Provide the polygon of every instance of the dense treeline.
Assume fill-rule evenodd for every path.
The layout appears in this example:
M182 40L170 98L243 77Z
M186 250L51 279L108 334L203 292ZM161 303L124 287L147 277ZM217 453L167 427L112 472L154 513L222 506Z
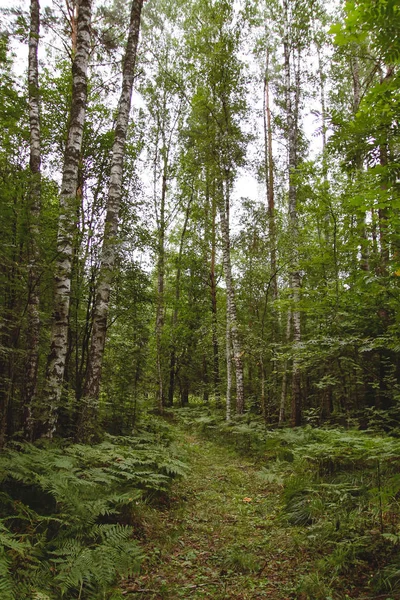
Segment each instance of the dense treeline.
M226 407L227 418L248 409L263 415L267 423L285 423L395 416L399 394L399 212L398 199L400 11L393 1L347 3L345 11L329 12L323 3L298 0L231 3L223 0L180 2L154 0L144 3L67 1L42 8L35 2L4 14L1 41L1 146L0 150L1 238L1 444L14 437L32 440L56 435L85 441L98 437L102 429L117 434L130 432L145 400L159 410L197 398ZM30 48L23 78L15 74L14 40ZM259 191L247 194L246 183L257 178Z

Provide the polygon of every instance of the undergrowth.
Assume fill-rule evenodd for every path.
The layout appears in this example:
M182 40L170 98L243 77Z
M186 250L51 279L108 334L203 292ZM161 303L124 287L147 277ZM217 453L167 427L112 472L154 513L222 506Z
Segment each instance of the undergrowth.
M232 446L240 453L253 456L259 465L259 476L267 486L274 483L281 487L280 524L291 531L291 538L301 551L312 557L312 571L298 583L297 597L304 599L344 598L350 586L357 587L369 593L399 593L400 586L400 439L383 434L355 429L306 427L291 429L268 429L261 419L248 415L236 418L227 423L221 415L208 409L199 408L176 410L175 415L188 427L194 427L213 441Z
M92 447L78 444L62 447L40 447L30 444L12 445L0 455L0 596L2 600L112 599L123 598L113 588L120 578L129 576L139 569L143 557L135 526L137 513L142 503L158 500L168 494L172 479L185 473L185 465L174 457L169 447L170 436L166 425L162 424L149 431L143 431L132 437L107 437L103 442Z

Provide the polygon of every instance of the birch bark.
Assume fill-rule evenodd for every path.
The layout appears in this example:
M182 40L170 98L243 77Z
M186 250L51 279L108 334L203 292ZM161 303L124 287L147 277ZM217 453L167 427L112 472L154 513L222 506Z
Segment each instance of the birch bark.
M226 376L227 380L226 397L226 420L229 421L231 420L232 405L232 401L231 397L232 393L232 372L231 339L231 324L230 319L229 312L227 309L226 320Z
M29 441L33 439L33 423L32 405L36 390L39 359L40 322L39 307L40 299L39 286L40 274L39 270L40 256L38 241L39 237L39 222L41 206L41 142L38 64L38 52L40 29L40 7L39 0L31 0L30 11L30 22L28 76L29 116L30 128L30 172L31 176L29 194L29 248L28 281L27 330L27 354L24 395L24 424L25 434Z
M365 211L360 209L357 216L357 224L359 232L361 236L360 253L360 266L362 270L367 271L369 270L368 239L366 227L366 215ZM361 87L360 68L359 60L357 56L354 56L351 61L351 67L353 83L353 113L356 114L359 108L361 100L361 95L362 91ZM361 153L357 150L356 163L356 167L360 173L363 169L363 161Z
M86 431L93 429L93 422L97 415L101 376L107 329L107 323L112 283L117 251L117 238L120 206L122 194L123 169L126 139L130 115L136 58L140 27L143 0L133 0L131 6L129 32L123 67L122 88L118 106L111 162L110 184L108 193L107 210L104 235L102 247L98 289L96 298L91 343L88 359L87 375L84 388L80 428L81 435L86 436Z
M272 137L272 124L270 103L269 94L269 54L267 50L266 59L266 67L264 81L264 144L265 166L265 178L267 194L269 232L270 244L270 256L272 279L273 298L276 300L278 296L277 276L276 239L275 212L274 175Z
M76 200L83 133L87 100L87 75L91 36L91 22L92 0L80 0L78 7L77 30L77 45L72 67L72 96L68 134L65 153L60 198L60 209L57 240L57 258L55 268L55 286L50 351L47 362L44 396L47 406L47 421L45 425L45 435L51 438L56 428L58 408L62 390L68 343L68 323L71 287L71 275L76 217Z
M215 195L214 193L211 203L212 214L211 217L211 251L210 274L211 305L212 317L212 334L213 356L213 380L214 394L216 405L220 406L221 402L220 385L219 351L217 324L217 291L216 268L216 243L217 239L216 232L216 206Z
M236 385L236 413L241 415L244 411L244 386L243 369L242 354L238 328L237 313L235 298L235 291L232 274L230 244L229 221L229 194L227 189L226 195L220 208L220 218L223 249L223 261L227 298L227 338L231 337L233 349L233 361L235 365ZM229 359L228 352L228 340L227 343L227 368Z
M283 366L283 375L282 384L280 405L279 412L279 425L282 425L285 419L286 399L287 392L288 374L287 372L288 362L287 358L285 358ZM291 310L289 307L287 315L286 334L286 342L288 343L290 342L291 328L291 321L292 317Z
M264 80L264 109L263 113L264 129L264 149L265 171L265 180L268 211L269 249L271 274L272 292L273 301L277 301L278 295L277 262L276 227L275 214L275 202L274 171L272 137L272 123L270 101L270 92L269 81L270 77L269 60L269 52L267 49L266 58ZM275 343L278 335L280 318L276 310L275 302L270 306L271 318L271 337L272 343ZM262 356L260 360L261 366L261 402L264 418L267 418L265 391L266 375L266 370ZM270 388L273 397L276 392L276 363L275 356L273 353L272 364L271 384Z
M300 83L296 77L295 91L294 98L291 83L291 68L290 59L291 51L287 37L284 43L285 76L286 82L286 106L288 141L289 200L289 226L293 242L291 262L290 285L292 292L293 309L292 314L294 352L292 370L292 426L300 426L301 418L301 399L300 368L297 350L301 341L301 322L299 309L300 291L299 253L298 246L299 241L298 226L297 195L296 173L298 157L298 121L299 89Z
M156 340L157 362L158 403L158 408L160 413L162 412L165 404L165 398L162 363L162 337L164 325L164 290L165 268L165 240L166 224L165 209L167 185L168 153L165 142L165 132L163 129L163 141L164 139L163 150L164 154L163 161L163 170L160 209L158 229L157 270L157 296L156 319Z

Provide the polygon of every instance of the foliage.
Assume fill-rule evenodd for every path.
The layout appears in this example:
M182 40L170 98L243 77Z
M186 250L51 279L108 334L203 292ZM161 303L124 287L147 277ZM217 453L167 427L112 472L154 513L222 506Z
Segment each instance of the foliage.
M397 555L400 518L398 499L400 488L399 466L400 438L349 428L315 428L310 426L293 429L267 429L262 422L248 415L231 423L225 423L217 413L198 408L177 411L178 417L188 426L201 431L203 435L225 446L229 444L242 454L255 456L260 467L259 476L266 486L277 485L282 486L280 514L281 523L292 531L301 547L317 557L315 571L299 583L299 590L308 598L321 597L315 595L315 580L319 581L322 589L338 589L362 569L371 574L369 584L374 589L391 589L399 584Z
M77 444L58 448L23 444L5 451L0 458L2 519L0 525L0 533L3 549L1 556L1 581L2 597L26 599L42 595L52 599L60 596L67 598L104 598L119 578L138 571L143 555L138 539L138 533L132 525L135 513L141 503L153 500L168 493L172 479L185 475L185 465L174 457L166 446L168 438L166 427L140 432L134 437L121 438L109 436L101 443L92 447Z

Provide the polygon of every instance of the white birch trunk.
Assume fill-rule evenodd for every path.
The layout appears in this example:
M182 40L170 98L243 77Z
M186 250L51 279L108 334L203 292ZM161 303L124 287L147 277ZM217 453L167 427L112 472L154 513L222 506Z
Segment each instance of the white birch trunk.
M165 142L164 145L164 159L161 196L158 238L157 278L157 296L156 319L156 341L157 363L158 410L162 414L165 403L165 397L164 382L162 364L163 360L162 353L162 337L164 325L164 314L165 310L164 303L165 256L165 231L166 227L165 216L165 208L167 184L168 151L165 151Z
M298 245L299 241L298 228L297 195L297 186L295 180L297 167L298 123L299 89L300 83L296 76L296 82L293 107L293 94L291 84L290 50L287 38L284 44L286 90L286 102L288 149L289 193L289 226L293 242L290 277L290 286L292 291L293 307L292 315L293 329L293 347L294 351L292 369L292 423L294 427L300 425L301 419L301 401L300 368L298 356L298 349L301 342L301 321L298 307L300 298L300 287L301 281L299 269L299 254Z
M220 382L219 353L218 333L217 329L218 325L217 316L217 290L216 271L215 267L216 263L216 248L217 244L216 233L216 204L215 195L214 193L211 203L212 218L211 225L211 251L210 274L211 305L212 315L212 334L213 356L213 381L215 402L218 407L221 405Z
M233 360L235 365L236 385L236 412L241 415L244 411L244 385L242 355L238 326L234 284L232 274L230 248L229 217L229 198L227 198L224 206L220 206L220 218L223 248L223 261L227 298L227 328L232 340L233 352Z
M359 209L357 216L357 226L361 236L360 253L361 257L360 264L361 269L365 271L369 271L368 241L366 227L366 215L364 210ZM358 112L361 100L362 89L359 68L360 70L359 60L357 56L356 56L351 59L351 66L353 82L353 113L356 114ZM356 157L356 169L361 172L363 169L363 159L361 154L358 150Z
M266 68L264 82L264 142L265 164L265 177L267 197L270 247L270 253L271 271L273 295L275 301L278 297L277 275L276 240L275 211L274 176L272 137L272 124L269 93L269 55L267 51L266 60Z
M285 358L283 368L283 374L282 385L280 406L279 415L279 425L282 425L285 419L286 398L287 392L287 388L288 376L287 372L288 362L287 358ZM290 341L291 327L291 311L289 307L287 315L286 338L287 343L291 342Z
M101 256L101 262L98 287L93 322L92 336L88 362L87 376L84 389L84 404L81 418L80 431L85 437L84 430L92 428L97 412L103 359L107 330L107 323L111 290L116 257L119 214L122 192L123 169L124 161L126 138L129 122L134 76L143 0L132 0L129 31L123 69L122 88L118 106L114 140L112 152L110 182L108 196L106 221ZM90 423L84 422L88 418L92 419Z
M73 242L76 226L76 200L78 180L79 164L81 153L87 98L87 74L91 37L91 0L80 0L78 5L77 42L77 47L72 66L72 95L70 117L64 161L62 181L60 195L60 210L57 241L57 258L55 268L55 281L54 304L50 349L47 364L44 398L47 405L47 419L45 434L51 438L56 428L57 420L57 412L62 390L68 342L68 323L71 287L71 277L73 250Z
M231 326L229 312L227 309L226 320L226 376L227 380L226 395L226 420L229 421L231 420L232 405L232 401L231 397L232 393L232 372L231 339Z
M40 255L38 243L39 237L39 224L41 205L41 144L40 121L39 81L38 72L38 52L40 29L40 7L39 0L31 0L30 13L31 11L30 24L28 71L28 86L30 133L30 168L31 176L29 194L29 247L28 280L27 329L27 354L24 395L24 426L27 438L33 440L33 424L32 404L36 391L39 356L40 322L39 307L40 298L39 287L40 275L39 271Z

